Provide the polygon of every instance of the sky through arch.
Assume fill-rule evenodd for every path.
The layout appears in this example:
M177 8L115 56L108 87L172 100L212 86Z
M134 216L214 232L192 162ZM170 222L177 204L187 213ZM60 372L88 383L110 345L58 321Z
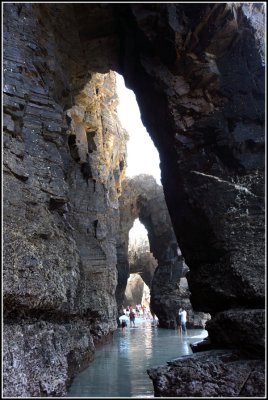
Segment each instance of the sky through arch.
M117 92L119 99L119 104L117 107L117 112L123 128L127 130L130 139L127 144L127 163L126 176L131 177L140 174L149 174L153 176L159 185L161 185L161 174L159 165L160 161L158 152L146 129L142 123L139 109L134 92L126 88L123 77L116 73L117 88Z

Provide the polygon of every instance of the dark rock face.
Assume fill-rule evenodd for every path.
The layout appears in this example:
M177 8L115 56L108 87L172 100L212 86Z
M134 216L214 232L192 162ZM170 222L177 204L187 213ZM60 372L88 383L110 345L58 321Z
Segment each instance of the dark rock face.
M187 313L187 329L203 328L207 328L207 323L211 318L210 314L196 311L194 311L190 301L191 294L188 287L188 283L186 278L182 276L179 283L179 287L177 293L177 303L179 299L179 305L185 309ZM176 311L176 315L174 315L174 321L171 327L177 327L176 317L179 309L177 307Z
M230 350L216 350L214 351L205 351L190 357L186 356L170 361L166 367L158 367L149 369L148 373L154 384L155 397L252 397L265 396L265 392L264 361L256 360L245 360L241 359L239 354Z
M243 6L238 6L237 10L225 4L170 7L166 6L164 14L163 6L147 7L146 25L144 21L144 8L140 5L133 5L132 10L136 24L136 29L148 44L139 52L140 58L133 66L134 59L126 58L128 82L134 87L142 112L144 122L159 148L161 159L162 179L167 203L181 250L190 269L188 278L194 308L210 312L241 306L248 308L264 307L264 250L263 188L264 144L263 126L264 120L263 95L263 66L258 43L255 39L250 17L246 17ZM161 21L167 29L164 41L170 43L168 50L158 42L159 34L153 35L154 21ZM131 75L127 67L136 71L140 65L139 74ZM145 100L144 92L150 93L150 102ZM248 35L248 40L243 40L244 35ZM154 55L150 57L148 47ZM224 282L221 276L224 269ZM255 275L250 278L252 269Z
M190 271L187 277L194 309L211 313L212 319L208 326L210 336L217 346L239 347L244 354L260 358L264 350L263 332L265 299L264 270L264 190L265 186L264 163L264 3L152 4L99 4L5 3L4 8L4 138L4 286L4 396L61 396L65 394L66 382L74 371L92 356L93 342L114 331L116 318L115 287L117 300L129 270L125 260L125 243L117 240L119 229L118 197L123 173L125 133L115 121L113 79L105 74L114 69L123 74L127 85L134 90L141 110L142 118L160 153L163 186L168 208L178 243ZM263 364L258 364L252 374L248 359L240 359L239 365L249 373L233 391L225 387L207 391L204 385L196 389L193 375L184 376L184 386L180 386L177 379L172 379L161 395L180 392L182 396L209 393L218 396L252 396L263 395ZM171 273L169 267L165 273L165 256L156 249L151 249L159 263L159 275ZM239 343L239 336L230 329L222 330L227 325L236 327L237 332L253 332ZM141 218L149 225L143 198L140 198ZM201 366L194 357L195 375ZM170 252L169 260L177 260L175 253ZM213 377L208 374L208 381L213 383ZM36 344L36 352L32 350L32 343ZM163 294L165 303L170 297Z
M218 313L217 313L216 317L209 321L206 326L209 331L210 339L215 346L235 347L244 352L247 356L251 356L263 358L264 356L263 348L265 347L265 327L264 323L265 317L264 315L265 311L261 309L243 310L239 309L235 310L233 309Z
M264 10L263 5L226 4L184 5L131 5L133 23L125 27L129 40L125 40L125 56L122 68L127 83L135 92L141 111L143 121L159 150L161 162L162 180L166 199L178 243L190 271L187 275L193 309L211 313L213 319L207 328L213 339L221 329L222 318L216 314L229 310L224 315L224 325L229 324L241 332L246 321L247 330L259 331L258 341L245 335L239 345L247 355L249 347L253 358L264 352L263 332L264 320L258 310L265 307L264 263L264 236L264 73L263 42ZM240 335L234 335L230 327L221 336L223 344L216 340L218 346L227 345L237 347ZM138 37L138 44L129 38ZM252 313L257 315L256 319L251 318Z
M33 4L5 4L4 119L4 267L3 271L4 287L3 301L4 309L4 396L62 396L66 394L66 382L92 360L96 344L110 335L116 328L117 311L115 293L117 282L115 234L118 230L119 209L118 202L124 170L120 167L125 159L126 133L121 127L116 114L117 97L115 91L115 73L102 74L92 73L87 75L86 84L82 86L77 74L82 65L82 55L79 49L79 41L71 6L40 7ZM59 17L62 36L56 31Z

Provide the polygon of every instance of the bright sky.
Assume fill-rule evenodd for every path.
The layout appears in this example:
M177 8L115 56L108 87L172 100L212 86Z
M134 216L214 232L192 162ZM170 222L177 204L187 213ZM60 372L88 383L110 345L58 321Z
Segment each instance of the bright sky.
M118 115L121 122L122 127L126 129L130 138L127 145L127 164L126 175L130 177L139 174L148 174L153 175L157 182L157 183L161 185L161 175L159 165L160 161L158 152L141 120L140 113L133 91L126 88L123 77L116 73L117 83L117 91L120 103L117 108Z
M116 73L117 85L117 92L119 99L119 104L117 108L118 115L122 126L127 130L130 139L127 144L127 162L126 175L130 177L140 174L149 174L155 177L157 183L161 185L161 174L159 166L160 161L158 152L146 129L142 123L139 109L134 92L126 88L123 77ZM129 242L133 243L138 240L148 240L147 229L136 219L132 228L129 233Z
M149 247L148 233L146 229L143 224L142 225L138 218L134 222L133 227L130 229L129 234L129 246L137 246L142 243L146 243L148 246Z

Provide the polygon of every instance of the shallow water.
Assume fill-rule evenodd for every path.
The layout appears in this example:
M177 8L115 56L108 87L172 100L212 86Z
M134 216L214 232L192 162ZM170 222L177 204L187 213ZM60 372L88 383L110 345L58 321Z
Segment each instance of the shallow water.
M96 351L94 360L89 367L76 376L66 397L139 397L144 398L149 397L153 397L153 385L146 371L149 368L160 365L164 365L169 361L180 356L193 354L189 344L196 342L207 336L207 331L203 329L188 330L186 335L179 336L176 329L163 329L156 326L149 320L145 321L141 318L136 318L135 322L136 328L127 327L124 334L120 327L114 334L111 342L104 345Z

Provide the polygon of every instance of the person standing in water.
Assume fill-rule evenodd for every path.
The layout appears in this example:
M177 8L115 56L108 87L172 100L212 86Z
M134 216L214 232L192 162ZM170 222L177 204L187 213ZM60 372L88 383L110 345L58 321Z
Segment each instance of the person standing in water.
M125 332L125 328L127 325L128 318L125 314L124 312L123 315L120 316L119 319L123 334Z
M129 315L130 321L130 327L133 326L135 327L135 314L133 310L131 310Z
M179 314L181 318L181 328L183 333L186 334L187 330L186 328L187 318L187 313L186 311L183 307L179 309Z
M180 315L181 308L178 313L177 311L176 317L176 321L177 325L178 333L180 335L182 334L182 330L181 317L181 313Z

